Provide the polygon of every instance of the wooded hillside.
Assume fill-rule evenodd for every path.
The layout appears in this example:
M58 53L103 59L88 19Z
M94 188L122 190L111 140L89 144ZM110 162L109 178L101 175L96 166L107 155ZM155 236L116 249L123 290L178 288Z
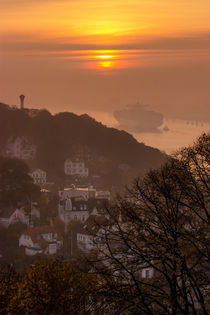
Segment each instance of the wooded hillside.
M86 114L79 116L73 113L68 112L64 112L53 115L48 110L20 110L4 104L0 104L0 149L3 149L9 137L26 136L30 142L35 144L37 148L35 165L41 168L52 174L53 178L63 175L63 164L65 159L79 157L84 160L89 168L91 174L96 174L102 176L109 176L117 178L122 177L116 182L125 182L121 174L126 172L136 176L151 168L157 168L165 159L165 155L157 149L155 149L137 141L132 135L122 130L122 131L113 128L109 128L92 118Z

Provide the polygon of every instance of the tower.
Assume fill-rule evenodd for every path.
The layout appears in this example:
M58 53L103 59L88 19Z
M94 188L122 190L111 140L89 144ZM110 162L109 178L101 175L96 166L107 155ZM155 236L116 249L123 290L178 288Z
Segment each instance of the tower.
M20 96L20 109L24 109L24 101L25 97L22 93Z

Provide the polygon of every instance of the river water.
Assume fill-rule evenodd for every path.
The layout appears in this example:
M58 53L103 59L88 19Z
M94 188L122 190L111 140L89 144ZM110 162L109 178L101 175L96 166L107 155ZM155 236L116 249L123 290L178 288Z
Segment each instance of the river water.
M138 141L150 146L157 148L169 154L170 154L182 147L190 145L204 132L210 132L210 122L208 123L191 121L174 119L165 119L163 124L160 128L160 132L146 133L131 133ZM111 113L98 111L99 112L93 111L94 112L89 111L88 114L93 117L98 121L107 126L110 127L118 128L116 119L114 117ZM166 125L169 130L167 131L161 131ZM78 112L78 114L82 114L82 112Z
M163 151L169 154L172 153L178 149L185 146L191 145L197 137L201 136L201 133L210 131L210 123L205 123L195 122L182 120L178 120L166 119L162 127L166 126L170 129L167 131L163 131L159 133L143 133L133 134L136 139L140 142L144 142L147 145L158 148Z

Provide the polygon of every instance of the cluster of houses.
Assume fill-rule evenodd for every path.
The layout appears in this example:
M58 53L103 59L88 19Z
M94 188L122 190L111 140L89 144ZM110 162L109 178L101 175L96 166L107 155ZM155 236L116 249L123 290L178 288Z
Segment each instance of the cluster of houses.
M93 250L97 249L97 242L102 236L102 232L104 225L113 225L105 209L110 200L110 191L98 191L93 186L83 187L77 187L73 184L71 187L58 191L59 200L57 217L63 222L64 227L64 231L60 232L54 225L52 220L51 225L36 225L40 218L40 213L37 204L32 202L28 210L23 206L16 208L0 208L0 226L7 228L12 225L19 222L27 225L27 229L19 236L19 247L23 247L26 255L31 256L39 254L53 255L57 253L62 247L64 243L64 235L70 231L72 239L72 232L76 241L76 247L86 254ZM3 155L8 157L17 158L24 160L33 160L36 155L36 146L29 141L26 137L18 137L16 138L10 137L7 142ZM64 171L65 175L75 176L86 179L89 175L89 170L85 165L84 161L80 160L76 160L66 159L64 163ZM44 193L48 190L43 189L47 183L47 172L38 168L33 170L29 173L34 183L40 186L42 192ZM153 269L146 267L142 269L142 278L149 278L153 276ZM77 230L71 232L72 222L77 223Z
M61 197L58 207L58 211L60 220L64 223L65 227L65 232L69 231L68 230L68 226L72 221L80 223L76 233L77 247L86 253L93 249L95 249L95 245L91 229L96 220L107 220L109 219L106 213L105 208L108 203L110 199L110 191L97 191L91 186L87 188L78 188L74 187L58 192Z
M49 255L56 254L59 249L63 246L63 237L59 231L54 228L55 227L48 225L50 226L40 226L30 227L20 236L19 241L19 247L23 246L25 249L25 254L29 256L31 256L39 254L44 254Z
M64 223L65 229L64 233L68 231L68 226L71 221L81 222L81 231L84 231L78 234L78 247L86 252L94 247L93 242L91 245L91 238L87 229L85 233L84 226L96 216L100 216L104 215L103 209L106 202L110 200L110 191L98 191L91 186L87 187L75 187L73 184L72 187L59 191L58 218ZM37 221L40 219L40 212L36 203L32 202L28 210L23 206L16 208L13 207L0 209L0 226L7 228L12 225L19 222L29 226L19 239L19 246L24 246L26 255L34 255L42 253L45 254L54 254L63 246L63 237L53 225L45 226L35 226ZM44 193L45 193L45 190L40 190Z
M89 170L86 166L85 168L85 163L81 161L73 161L69 159L67 159L64 163L64 171L65 175L68 175L82 177L88 177L89 173ZM39 168L37 168L30 172L29 174L32 178L34 183L40 186L45 186L47 183L47 172Z
M28 226L26 229L19 237L19 247L24 248L25 255L32 256L39 254L52 255L57 253L64 246L64 235L70 233L71 237L73 231L76 242L76 247L82 252L86 254L98 249L98 242L103 236L104 226L110 226L114 229L114 224L105 210L106 206L108 206L110 199L110 191L97 191L93 186L85 187L77 187L73 185L69 188L58 191L59 200L58 207L58 217L63 223L65 228L62 232L53 225L53 220L50 225L36 225L36 220L40 220L40 213L36 203L31 203L28 212L24 206L17 208L5 208L0 209L0 226L7 228L12 225L20 222ZM141 271L141 276L144 278L151 278L154 272L153 269L147 266L142 266ZM77 229L72 231L72 223L77 223ZM47 191L42 190L44 194Z
M25 247L25 255L34 255L39 253L52 254L56 253L63 245L63 238L53 226L34 226L36 221L40 219L40 213L36 203L32 203L29 211L23 206L19 206L18 208L10 207L0 209L0 226L7 228L16 223L20 222L28 226L27 230L20 236L19 245ZM58 216L65 226L65 231L67 231L70 221L75 221L83 223L92 215L101 209L104 200L110 200L110 192L106 191L96 191L96 189L91 186L83 188L73 186L58 192L60 200L58 207ZM7 140L6 144L1 153L2 156L13 158L16 158L27 161L31 161L36 158L37 148L35 144L31 143L27 137L23 136L11 137ZM83 161L78 159L74 160L68 158L64 162L64 174L77 177L84 178L89 176L89 170ZM33 180L34 184L39 185L42 192L48 183L47 178L47 172L39 168L36 168L31 170L29 174Z
M89 252L100 249L99 254L107 250L106 246L103 248L103 241L105 231L117 231L116 222L111 218L105 208L109 205L110 197L110 191L97 191L94 187L90 186L86 188L77 188L73 186L70 188L59 191L60 201L58 207L59 218L65 224L65 233L71 232L71 225L69 225L72 221L78 223L75 232L77 248L87 255ZM138 267L142 278L152 278L154 274L154 270L147 264L143 264ZM121 214L117 220L119 224L127 224L122 219ZM127 260L132 261L133 257ZM119 246L119 242L117 242L116 246Z
M23 246L25 250L25 255L34 255L43 253L46 254L55 254L59 248L61 248L63 242L63 238L55 228L50 226L33 226L36 221L40 219L40 212L38 208L36 203L31 203L31 207L27 210L23 205L18 208L13 207L5 208L4 207L0 209L0 226L6 228L17 223L21 223L27 225L28 227L20 237L19 240L19 246Z
M37 148L35 144L31 143L29 139L24 136L19 137L10 137L7 141L5 146L1 153L2 156L13 158L17 158L22 160L29 161L34 160L36 157ZM73 160L69 158L64 161L64 174L67 175L74 176L82 178L87 178L89 175L89 169L81 159L77 159ZM33 178L34 183L44 187L47 183L47 175L46 171L39 168L36 168L31 171L29 175Z

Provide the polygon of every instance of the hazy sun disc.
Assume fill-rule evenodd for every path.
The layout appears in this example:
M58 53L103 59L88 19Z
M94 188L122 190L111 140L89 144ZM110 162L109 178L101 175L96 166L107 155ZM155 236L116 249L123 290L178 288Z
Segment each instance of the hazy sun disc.
M91 68L97 70L108 70L121 69L127 67L128 67L128 58L130 58L128 53L126 52L128 51L118 50L93 50L88 52L84 59L87 57L88 58L88 62L85 67Z
M100 56L96 56L96 58L101 59L114 59L114 56L112 55L98 55Z
M96 64L96 68L101 69L111 69L115 67L116 63L114 60L117 56L113 54L109 54L110 51L103 51L101 55L100 53L94 56L93 57L93 61L94 59L96 61L95 66Z

